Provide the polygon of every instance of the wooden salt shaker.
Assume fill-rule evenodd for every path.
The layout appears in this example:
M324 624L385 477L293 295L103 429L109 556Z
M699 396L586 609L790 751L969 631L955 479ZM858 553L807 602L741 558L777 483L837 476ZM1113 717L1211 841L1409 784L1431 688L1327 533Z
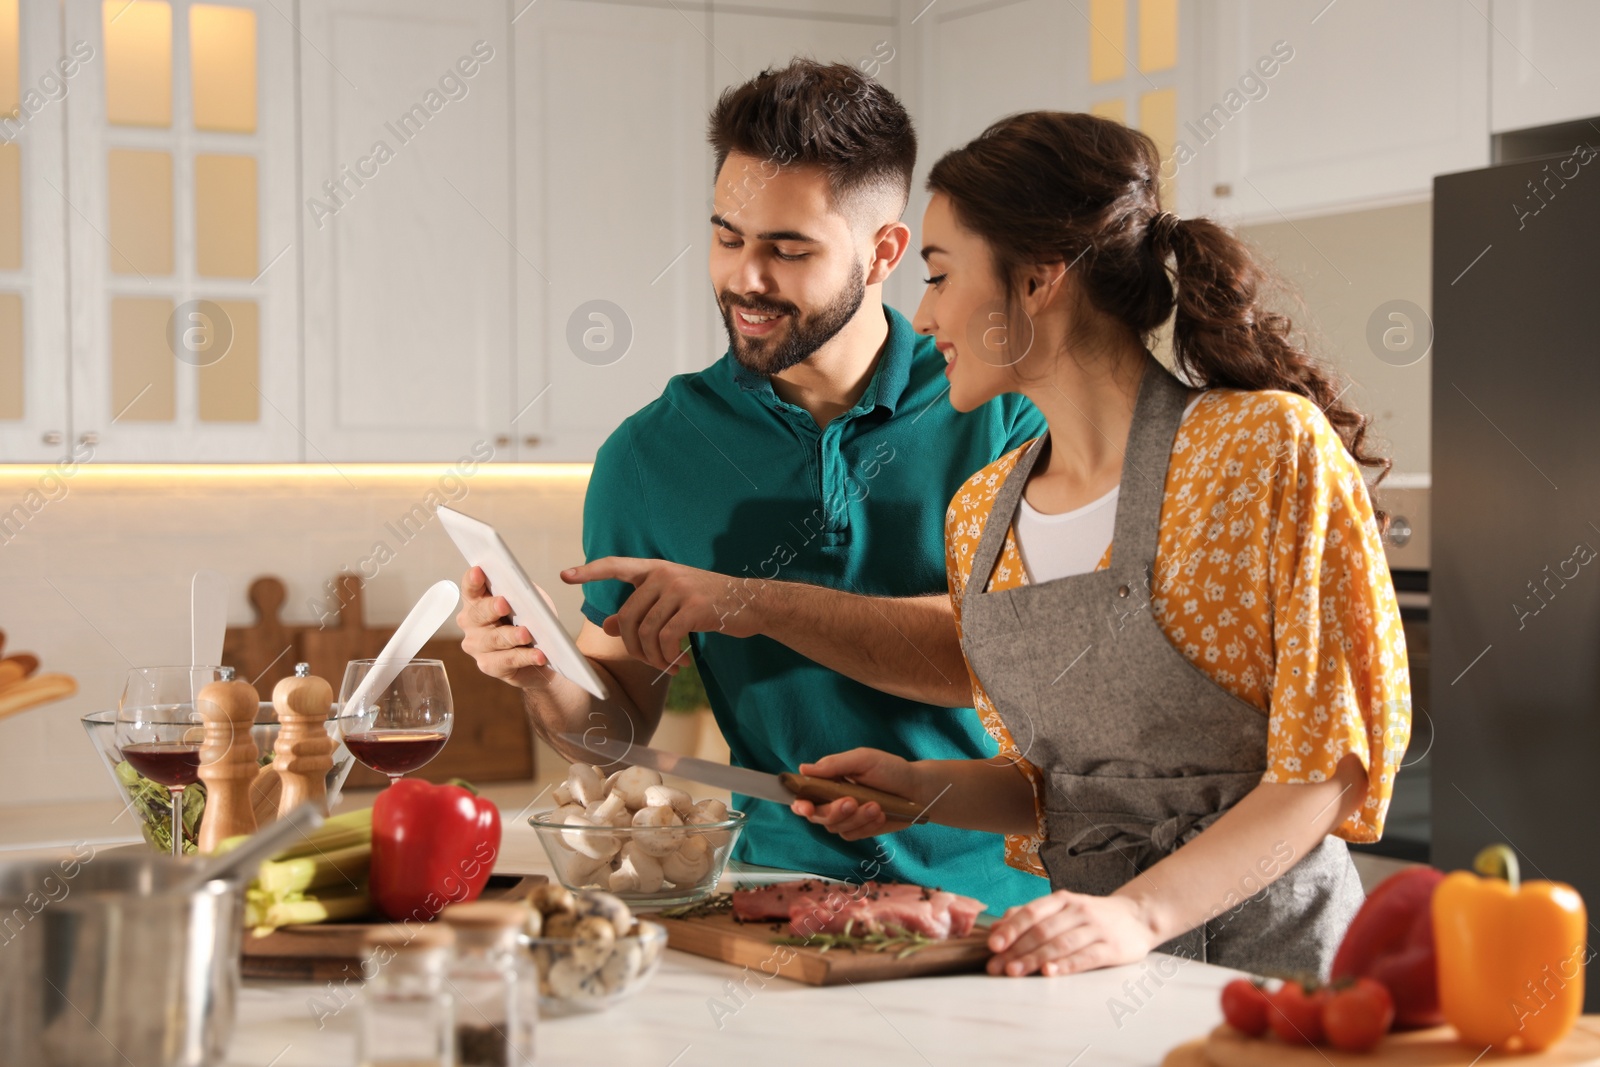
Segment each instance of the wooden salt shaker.
M326 723L331 711L333 696L329 682L309 674L309 664L298 663L293 677L281 679L274 688L273 701L280 724L273 765L282 783L278 814L280 818L303 802L312 801L326 814L326 782L333 765L334 741L328 733Z
M247 682L233 680L231 668L223 668L225 680L207 684L198 694L195 706L205 726L198 775L208 791L197 842L200 853L211 853L222 840L235 835L255 833L257 825L251 802L251 787L256 778L259 764L258 751L250 732L258 709L258 694Z

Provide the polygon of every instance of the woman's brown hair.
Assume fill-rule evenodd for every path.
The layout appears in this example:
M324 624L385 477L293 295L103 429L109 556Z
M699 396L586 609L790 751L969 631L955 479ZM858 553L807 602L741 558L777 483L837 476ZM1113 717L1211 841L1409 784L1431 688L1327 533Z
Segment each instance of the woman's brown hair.
M1176 366L1192 386L1287 391L1309 398L1322 409L1358 465L1380 471L1374 485L1389 471L1390 461L1368 449L1368 416L1341 402L1342 391L1331 371L1293 341L1291 320L1266 308L1259 297L1275 281L1234 234L1206 218L1179 219L1163 212L1159 199L1160 155L1152 139L1117 122L1087 114L1041 111L1013 115L992 125L975 140L944 155L932 168L927 188L947 196L959 221L989 244L1010 305L1020 272L1038 263L1067 262L1095 308L1129 327L1144 343L1172 315ZM1379 511L1380 530L1388 517Z

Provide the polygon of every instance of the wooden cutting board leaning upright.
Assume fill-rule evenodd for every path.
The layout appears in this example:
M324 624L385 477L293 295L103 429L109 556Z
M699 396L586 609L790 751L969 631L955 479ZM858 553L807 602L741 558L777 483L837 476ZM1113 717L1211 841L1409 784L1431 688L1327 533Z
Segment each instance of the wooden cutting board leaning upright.
M365 624L362 582L358 576L343 574L336 579L338 616L324 616L326 626L284 623L280 616L287 595L283 581L270 575L258 578L250 586L249 597L258 619L251 627L227 628L223 660L255 685L263 701L269 701L276 682L292 675L296 662L309 662L311 675L327 680L337 698L349 659L375 657L393 633L394 627L369 627ZM411 776L439 783L458 777L474 783L532 779L535 773L533 735L519 690L482 674L456 638L442 637L426 642L418 657L442 660L451 686L455 720L449 742L437 757ZM346 788L376 788L387 784L386 777L357 764L346 781Z

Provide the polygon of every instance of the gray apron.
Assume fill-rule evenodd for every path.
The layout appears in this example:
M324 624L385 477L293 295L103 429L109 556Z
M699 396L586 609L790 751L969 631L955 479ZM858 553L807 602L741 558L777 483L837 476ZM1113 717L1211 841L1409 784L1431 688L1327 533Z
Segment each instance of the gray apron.
M975 554L962 607L962 650L1024 757L1042 771L1046 839L1039 853L1054 888L1106 896L1199 834L1259 783L1268 765L1267 714L1222 689L1170 643L1149 608L1165 482L1172 446L1190 394L1152 358L1146 366L1126 445L1109 569L996 592L984 591L1045 437L1025 451L1001 488ZM1283 843L1242 871L1232 896L1211 903L1215 918L1161 946L1158 950L1258 973L1327 972L1335 949L1364 895L1344 842L1330 836L1302 857ZM1264 875L1289 870L1263 890Z

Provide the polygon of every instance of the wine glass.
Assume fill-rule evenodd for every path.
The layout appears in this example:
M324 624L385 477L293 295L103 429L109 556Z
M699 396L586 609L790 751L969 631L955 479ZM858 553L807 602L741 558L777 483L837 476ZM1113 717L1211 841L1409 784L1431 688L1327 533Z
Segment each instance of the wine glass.
M358 658L348 663L341 687L339 721L344 742L357 761L389 777L391 784L428 763L445 746L454 724L451 693L443 662L436 659L413 659L404 664L384 688L363 694L358 707L354 701L365 679L383 661Z
M231 677L231 669L209 666L138 667L130 671L119 702L116 726L117 748L136 773L168 789L171 807L171 855L182 857L184 840L182 816L184 788L198 780L204 725L196 709L196 696L205 685Z

